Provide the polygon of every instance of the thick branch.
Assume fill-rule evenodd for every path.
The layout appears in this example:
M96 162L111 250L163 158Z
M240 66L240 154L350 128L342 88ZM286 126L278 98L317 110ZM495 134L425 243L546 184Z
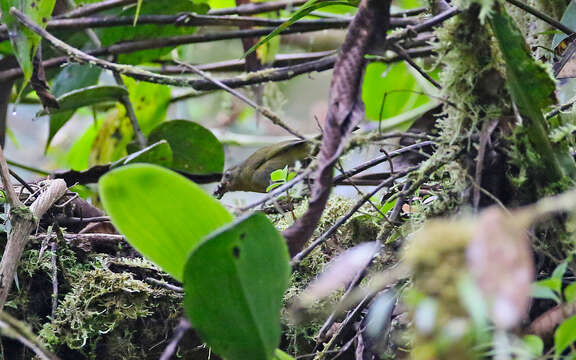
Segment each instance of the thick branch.
M36 227L40 219L49 208L59 199L65 194L67 190L66 183L60 179L54 180L47 180L47 187L34 202L29 209L23 206L19 206L11 209L10 214L10 218L12 226L0 264L0 309L2 309L6 301L22 254L29 239L30 234Z

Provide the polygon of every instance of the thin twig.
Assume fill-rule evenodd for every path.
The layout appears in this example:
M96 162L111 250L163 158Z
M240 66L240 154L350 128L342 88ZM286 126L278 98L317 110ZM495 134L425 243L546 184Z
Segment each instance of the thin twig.
M327 50L329 51L324 51L305 53L277 54L274 60L270 65L273 68L283 67L288 66L305 63L309 61L318 59L335 54L337 50ZM193 64L198 69L204 71L233 72L241 72L245 70L245 59L231 59L233 60L228 60L205 64ZM192 73L193 71L181 66L162 63L160 67L150 67L149 70L164 74L177 74Z
M9 169L8 169L11 176L15 178L19 183L31 193L34 193L34 191L30 185L22 178L16 173L13 170Z
M168 345L165 349L160 358L160 360L170 360L176 352L179 343L183 336L187 331L191 329L191 325L187 319L181 319L178 325L174 331L173 337Z
M277 115L269 109L259 105L255 102L216 79L204 72L189 64L176 60L175 62L180 65L183 66L199 75L205 79L217 85L226 91L239 99L270 120L276 125L281 127L291 134L301 139L307 139L282 121L282 119Z
M86 16L103 11L114 8L138 2L135 0L106 0L97 3L87 4L61 15L55 16L56 19L73 18L79 17Z
M524 3L517 0L505 0L513 5L529 13L552 26L553 27L563 32L568 35L574 34L574 30L573 30L560 22L543 13L536 9Z
M130 100L129 95L125 95L120 98L120 101L125 108L126 114L129 119L135 136L138 142L140 149L144 149L147 145L147 140L143 133L141 129L135 112L131 101ZM124 81L119 73L115 72L113 73L115 81L119 85L125 87Z
M429 82L438 89L442 89L441 85L426 72L417 64L414 61L410 56L406 50L396 43L391 43L391 48L400 56L421 75Z
M51 255L52 277L52 283L53 287L52 298L52 306L51 313L53 319L57 310L58 300L58 281L57 274L58 276L57 261L57 246L56 242L51 242Z
M184 27L211 26L258 26L277 27L287 21L287 19L272 19L245 17L237 17L209 16L188 14L180 15L142 15L138 17L138 25L172 25ZM134 20L134 16L96 16L95 17L68 19L60 19L52 20L47 23L46 29L50 31L59 30L81 30L93 28L106 28L124 26L132 26ZM291 25L292 29L303 28L308 29L312 28L323 29L342 29L347 27L350 21L349 19L322 19L318 20L302 20ZM397 18L394 22L395 27L403 27L416 24L416 20L412 18ZM8 40L8 30L3 24L0 28L0 41Z
M145 281L150 283L179 293L183 293L184 289L183 288L169 283L164 281L149 277L148 276L145 280Z
M555 109L549 112L545 115L546 120L548 120L557 115L561 112L564 111L569 110L576 102L576 96L572 98L566 103L561 105Z
M428 146L434 145L434 141L424 141L419 143L413 144L397 150L389 152L390 153L377 157L351 169L335 177L334 181L340 181L347 178L351 177L368 169L378 165L390 159L398 156L408 152L412 152L418 149Z
M57 217L56 220L58 224L66 225L73 224L82 224L94 222L106 222L110 221L110 217L108 216L99 216L97 217L88 217L84 218L74 217Z
M38 174L42 176L47 176L51 173L44 170L36 168L6 159L6 161L9 165L20 168L24 170L32 172Z
M460 9L453 7L452 8L444 12L430 18L416 25L407 28L399 32L392 35L387 39L388 43L394 42L405 39L410 36L430 29L440 24L456 15L460 13Z
M209 14L214 15L250 15L257 14L291 8L305 4L309 0L280 0L282 1L259 2L244 4L233 8L215 9L209 11ZM324 1L326 0L319 0Z
M289 181L271 191L264 197L246 206L239 209L239 212L244 212L263 204L280 195L308 177L315 169L315 166L311 165L307 169Z
M400 172L387 179L370 192L357 201L348 213L339 219L326 231L306 248L294 256L290 262L293 267L297 265L317 247L324 242L341 226L361 207L373 196L385 187L389 186L399 179L414 171L418 170L420 166L416 166Z

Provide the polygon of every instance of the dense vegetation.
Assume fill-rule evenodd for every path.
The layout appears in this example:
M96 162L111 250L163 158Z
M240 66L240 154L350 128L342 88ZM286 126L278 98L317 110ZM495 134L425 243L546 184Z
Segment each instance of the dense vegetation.
M429 0L300 0L252 2L248 0L75 0L0 0L0 176L3 185L0 276L0 359L193 359L222 358L232 360L311 359L570 359L576 357L575 212L576 191L574 84L576 4L565 0ZM36 139L27 151L43 159L32 165L18 158L19 126L32 117L46 125L47 134L37 135L39 126L28 128L24 137Z

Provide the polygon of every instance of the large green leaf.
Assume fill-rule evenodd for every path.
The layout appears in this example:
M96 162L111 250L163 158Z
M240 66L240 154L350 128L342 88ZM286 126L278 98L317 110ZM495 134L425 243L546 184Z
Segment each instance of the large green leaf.
M256 213L242 219L211 235L194 250L188 259L184 275L185 299L184 298L185 311L194 327L205 341L216 353L229 360L271 360L280 340L280 314L283 294L287 287L290 271L288 250L283 237L263 214Z
M131 154L111 164L111 168L114 168L136 163L147 163L159 165L165 167L170 167L172 164L172 151L168 143L164 139L147 147Z
M184 120L173 120L161 124L150 133L149 142L156 142L163 139L169 143L173 153L173 168L190 173L199 174L218 173L223 171L225 157L222 144L209 130L196 123Z
M189 254L205 236L234 219L222 205L198 186L180 175L159 166L147 164L133 164L113 170L101 178L99 183L102 202L113 223L134 247L144 255L178 280L182 281L185 264Z
M33 69L33 64L32 60L37 48L40 43L40 37L24 26L16 19L10 15L10 8L15 7L29 17L32 21L41 26L45 27L51 15L55 4L55 0L0 0L0 6L2 13L2 23L7 26L10 37L11 44L15 55L23 71L25 83L22 87L23 89L26 83L30 80Z
M362 86L362 95L366 111L366 117L372 120L381 121L389 128L406 123L434 107L436 103L430 101L428 97L421 93L427 92L431 89L425 89L417 80L414 74L410 72L406 64L400 63L392 65L388 65L384 63L375 62L368 65Z
M101 69L95 66L75 64L72 64L67 66L58 73L52 84L51 91L54 96L59 97L69 92L90 86L95 85L98 81ZM54 114L50 116L49 131L45 149L47 149L56 133L63 127L74 114L76 110L74 109Z
M59 113L77 109L86 106L94 105L105 102L116 102L129 93L125 87L121 86L104 85L100 86L96 85L97 86L91 86L69 92L59 97L58 101L61 106L57 109L51 109L49 113L45 110L40 111L38 115L42 116L42 115Z
M555 84L549 73L543 65L535 61L531 56L524 38L512 19L505 12L501 6L489 20L503 57L506 64L507 86L513 100L526 121L526 128L533 147L538 154L545 169L544 173L550 181L557 181L566 176L573 177L576 173L576 167L572 158L568 152L553 148L548 136L548 126L542 112L543 107L553 104Z

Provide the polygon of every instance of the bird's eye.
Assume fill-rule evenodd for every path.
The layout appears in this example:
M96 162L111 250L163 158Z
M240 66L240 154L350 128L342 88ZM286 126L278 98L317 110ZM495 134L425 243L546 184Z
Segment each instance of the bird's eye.
M231 173L229 172L225 172L223 178L223 180L227 181L231 179Z

